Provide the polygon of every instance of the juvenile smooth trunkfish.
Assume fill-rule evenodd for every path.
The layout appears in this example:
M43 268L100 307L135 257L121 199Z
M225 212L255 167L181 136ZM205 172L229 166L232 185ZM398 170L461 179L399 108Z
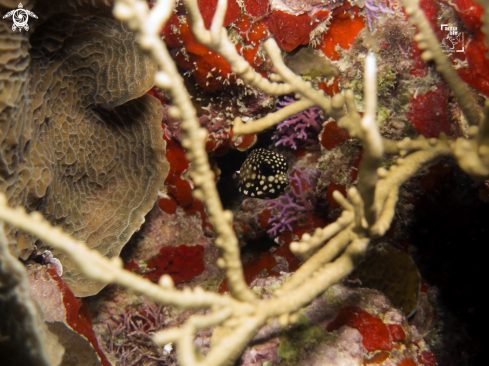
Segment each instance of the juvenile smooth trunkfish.
M276 198L283 194L285 190L289 185L287 174L288 165L284 156L266 149L261 148L253 151L242 165L236 176L239 176L238 187L239 191L247 196L259 198Z

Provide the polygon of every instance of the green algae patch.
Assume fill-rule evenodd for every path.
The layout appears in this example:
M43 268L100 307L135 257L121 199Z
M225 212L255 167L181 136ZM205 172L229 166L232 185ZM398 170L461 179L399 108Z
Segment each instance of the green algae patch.
M304 310L305 309L300 309L298 313L296 314L298 315L297 326L309 326L309 319Z
M325 291L322 296L326 303L334 305L338 307L341 307L343 303L342 299L337 296L343 291L334 287L336 286L332 286Z
M217 275L219 276L209 278L201 283L200 286L205 290L214 292L218 292L220 286L222 282L226 277L223 275Z
M255 286L251 289L257 296L262 297L262 296L267 294L272 293L281 288L285 282L289 281L289 280L291 276L289 275L283 275L282 280L275 283L270 286L266 287L268 286L263 287ZM299 238L295 239L293 240L299 240Z
M305 326L303 325L286 332L283 332L280 337L280 345L278 348L278 355L281 359L280 366L293 366L299 364L301 350L305 345L309 346L307 353L310 354L321 344L330 341L334 342L336 338L335 334L330 333L316 325L309 325ZM299 320L301 317L301 313L299 315ZM305 314L302 314L305 318Z
M378 94L381 96L386 97L390 96L395 89L398 82L398 79L400 76L394 69L386 67L388 68L381 68L379 71L378 80Z

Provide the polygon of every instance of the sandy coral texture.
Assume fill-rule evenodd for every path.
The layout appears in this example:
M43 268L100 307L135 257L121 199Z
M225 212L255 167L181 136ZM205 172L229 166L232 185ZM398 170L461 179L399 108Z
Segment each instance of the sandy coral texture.
M42 16L31 28L30 32L12 33L5 21L0 24L0 38L2 53L0 77L3 89L0 98L0 124L1 128L0 157L0 190L6 194L10 204L41 212L49 221L108 257L118 256L123 246L144 221L144 215L151 209L168 170L165 160L165 143L161 138L161 107L155 98L144 94L153 84L154 65L144 56L135 40L135 34L119 21L110 18L109 8L100 3L85 7L66 4L51 8L45 2L30 2L27 6ZM63 263L65 280L77 296L87 296L98 292L104 286L90 281L76 269L72 260L54 248L54 253ZM12 253L17 253L24 259L30 255L35 238L15 230L9 232ZM103 15L107 15L80 17L91 12Z

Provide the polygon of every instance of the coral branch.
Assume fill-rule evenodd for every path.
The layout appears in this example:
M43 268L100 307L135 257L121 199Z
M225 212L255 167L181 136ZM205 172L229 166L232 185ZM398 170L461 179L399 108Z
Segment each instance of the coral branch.
M151 28L145 27L145 21L149 16L154 24L162 25L168 14L163 1L158 1L154 10L150 12L148 6L144 1L130 0L118 0L114 9L114 16L122 16L123 20L127 21L132 29L139 31L141 46L151 54L159 69L156 78L156 82L159 87L169 89L173 102L173 115L180 118L183 131L182 146L187 149L187 158L196 168L190 173L197 188L194 192L195 197L203 200L206 207L209 220L213 226L217 235L215 243L221 249L222 259L219 263L226 273L231 292L238 300L252 300L254 296L247 286L243 276L237 239L231 225L232 221L232 212L224 211L214 182L215 176L211 169L205 149L205 143L207 136L207 131L199 126L195 110L181 78L170 54L158 35L161 27ZM199 16L194 15L195 29L200 25L204 30L202 17L198 11L197 4L193 3ZM209 42L211 38L210 32L202 32L202 36ZM222 8L226 6L221 0L218 5ZM173 2L168 2L167 6L172 6ZM217 14L221 14L222 10L218 9ZM164 11L155 12L159 9Z
M417 26L419 32L414 39L418 42L418 48L427 50L422 53L423 60L428 61L433 60L436 65L436 69L443 77L455 95L462 110L470 126L471 125L478 125L480 119L473 101L470 96L467 87L460 78L456 71L454 70L445 54L442 51L437 38L423 12L419 6L419 0L402 0L405 9L410 18L411 22Z
M13 209L8 207L5 196L0 193L0 220L19 228L35 236L64 253L72 259L81 271L94 280L110 283L116 283L134 291L143 294L153 301L163 304L177 306L181 308L208 308L212 306L223 306L240 303L232 299L209 292L195 290L191 292L183 292L175 290L172 285L163 280L159 282L167 288L159 286L122 268L122 260L117 257L110 259L101 256L97 251L89 249L84 243L75 240L58 228L52 227L38 212L27 214L23 208Z
M233 124L233 142L241 135L257 133L274 126L291 116L306 110L314 106L314 102L307 100L299 100L283 108L260 119L254 121L250 121L245 124L244 125L240 117L236 118Z
M345 209L339 218L333 223L321 229L317 228L313 235L307 234L303 235L300 242L291 242L290 248L293 253L303 259L307 259L311 254L313 252L325 242L338 233L346 228L353 220L353 214L352 210L347 210ZM343 196L338 192L341 197Z
M207 131L199 125L196 111L172 57L160 37L160 32L176 5L174 1L158 1L151 11L144 0L116 0L113 14L138 32L140 46L149 53L158 67L155 80L158 87L167 89L174 105L170 109L171 116L180 119L183 133L182 143L191 166L190 174L196 187L192 195L204 202L209 219L215 230L215 243L222 253L217 263L225 272L232 296L213 293L200 288L177 290L170 276L164 274L157 285L123 268L120 258L108 259L50 224L37 212L27 214L23 208L11 209L4 195L0 193L0 221L29 233L62 252L73 261L84 275L96 281L115 283L160 304L175 306L179 309L203 309L206 315L193 315L182 326L161 331L164 323L155 308L150 315L127 312L110 331L112 339L108 350L119 353L125 361L134 355L134 350L118 349L113 340L123 329L130 330L126 336L135 338L143 332L158 331L153 339L158 345L175 342L182 366L232 366L248 344L263 326L276 318L283 328L298 321L297 312L333 285L352 272L366 252L370 240L384 234L392 222L400 187L424 165L442 156L454 156L461 167L473 177L481 179L489 177L489 104L485 105L484 118L477 128L478 116L465 87L439 49L434 35L417 5L406 4L409 13L419 28L425 59L433 59L455 94L470 124L470 139L449 139L441 133L440 138L393 141L382 139L376 122L377 94L376 68L373 54L367 56L364 79L364 100L365 112L362 119L356 108L354 93L349 90L330 98L294 73L286 66L276 42L270 38L264 45L278 74L269 81L256 72L238 53L223 27L227 4L227 0L219 0L210 30L206 29L196 0L184 0L189 13L192 32L197 40L226 59L234 72L250 85L270 94L279 95L294 93L299 100L274 113L252 123L243 124L237 117L234 127L234 138L246 133L258 133L301 111L313 107L338 120L338 125L363 144L363 153L359 171L359 185L348 190L347 199L335 190L332 195L344 210L335 222L311 234L304 234L300 242L292 242L290 249L306 262L270 297L257 298L245 282L238 243L232 224L233 214L223 209L205 148ZM4 285L15 294L27 325L26 340L39 364L48 364L42 350L42 340L37 332L32 304L26 297L24 272L8 252L5 237L0 232L0 276ZM283 210L282 217L276 219L272 232L276 234L281 229L290 227L298 212L312 211L315 207L314 197L305 190L314 186L314 175L302 171L292 176L292 191L272 204L272 208ZM210 350L203 359L195 352L194 339L197 332L214 327ZM389 170L380 167L384 152L401 156ZM369 2L369 11L375 10Z
M377 218L377 213L374 204L374 197L376 185L378 179L377 170L381 165L383 154L383 146L381 138L376 122L377 94L376 65L374 54L370 53L367 57L366 62L364 82L365 87L364 92L366 108L364 116L360 122L360 126L362 130L364 148L364 152L359 171L359 179L360 183L359 188L360 193L365 206L365 216L367 221L370 226L374 224Z
M485 39L485 43L487 47L488 45L488 51L486 55L487 58L489 55L489 36L488 38L489 32L489 1L485 0L474 0L478 3L482 6L483 6L484 12L482 18L483 23L482 30L486 36Z
M392 166L388 172L384 169L379 169L379 175L381 178L377 184L375 202L377 211L380 215L377 221L371 229L371 235L376 236L382 236L387 231L394 216L394 212L398 197L399 188L405 182L416 172L427 163L443 156L450 156L451 152L446 139L430 139L430 143L425 139L420 139L414 142L418 145L424 145L424 149L412 153L404 158L398 158L396 166ZM409 141L398 142L398 146L404 146L401 149L405 148Z
M302 97L313 102L332 118L338 119L344 115L344 110L342 105L341 108L337 108L331 103L331 99L325 96L323 92L317 90L312 87L311 83L305 81L299 76L293 73L285 64L281 56L280 50L274 39L268 39L264 44L264 46L271 59L274 66L283 80L289 84L294 86L294 91Z
M354 238L352 242L336 260L323 266L311 277L305 282L299 283L295 282L292 287L288 281L281 289L276 291L277 297L270 300L267 308L269 316L278 315L279 312L284 313L289 313L296 309L300 308L307 304L306 298L315 298L324 291L323 289L329 287L343 278L353 271L364 255L370 240L367 238ZM343 242L347 241L347 238L343 238Z
M247 61L237 53L235 46L228 38L226 29L215 25L211 25L211 32L205 28L203 20L199 10L197 0L185 0L184 2L189 12L190 19L192 26L192 33L199 43L218 53L225 58L231 66L232 70L248 84L254 87L258 88L271 95L291 94L294 90L292 85L288 84L277 83L271 82L264 78L258 73L254 71ZM216 14L222 12L221 8L225 7L227 2L224 0L220 0L217 5Z
M285 293L290 290L302 285L306 279L310 277L311 275L325 264L329 262L345 249L352 240L356 238L356 234L352 232L353 226L351 225L340 232L334 237L323 247L308 259L294 274L281 290Z
M282 95L289 94L294 92L302 96L304 100L298 104L274 115L267 116L248 125L243 125L241 119L236 119L234 123L234 140L242 134L248 134L262 131L280 122L279 118L285 118L316 105L334 118L340 118L344 113L342 104L332 106L330 98L326 97L323 93L313 88L310 83L304 81L301 77L296 75L289 69L284 64L275 40L271 39L267 40L264 45L279 75L279 79L285 81L284 83L277 83L269 81L253 70L243 57L239 55L233 43L229 41L226 29L221 27L221 22L213 23L210 31L206 30L196 0L185 0L192 25L192 32L195 38L202 44L223 56L230 65L232 70L248 84L272 95ZM218 2L215 18L216 20L217 14L225 14L226 1L222 0Z
M318 142L318 135L321 131L324 120L321 120L318 107L312 107L300 113L298 113L280 122L272 138L273 140L277 140L275 146L281 145L285 147L290 147L294 149L302 148L310 144L314 144ZM283 108L286 108L296 102L295 99L286 95L283 101L279 100L278 104Z

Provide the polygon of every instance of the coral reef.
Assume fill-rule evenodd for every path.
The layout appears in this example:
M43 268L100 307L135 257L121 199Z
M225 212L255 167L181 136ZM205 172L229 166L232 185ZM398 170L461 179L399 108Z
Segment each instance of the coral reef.
M161 107L156 99L143 94L153 85L154 65L143 55L139 46L134 41L136 35L120 22L110 17L110 7L102 4L83 7L69 4L53 5L40 1L28 5L40 17L28 32L14 34L3 21L0 26L6 52L1 64L3 88L0 115L2 133L0 189L6 193L11 205L39 211L52 223L109 257L118 256L123 246L144 221L144 217L152 207L169 168L164 158L165 143L161 138ZM94 295L106 284L91 282L77 270L70 259L53 248L53 254L62 261L64 268L63 277L77 296ZM11 249L25 260L32 251L35 238L13 230L9 235ZM48 250L46 245L36 244Z
M157 283L162 275L166 274L171 276L174 283L177 284L183 281L187 281L192 279L197 275L203 272L205 267L202 258L204 251L204 247L199 245L191 247L184 245L182 245L176 248L170 247L161 247L159 254L148 262L148 267L149 272L146 277Z
M401 309L409 317L415 312L418 306L421 278L417 266L408 255L390 245L384 244L379 244L367 253L364 260L349 277L351 279L356 279L360 280L361 284L366 287L379 290L387 296L397 308Z
M27 271L29 287L29 294L39 305L43 312L48 329L57 337L59 343L65 350L60 364L87 365L96 365L109 366L110 364L106 356L100 348L93 330L87 306L80 299L76 298L66 284L56 272L54 268L48 268L35 264L28 267Z
M277 141L274 146L281 145L285 147L290 147L295 150L313 144L317 143L318 135L321 130L321 123L319 119L319 114L320 110L317 106L289 118L279 123L276 131L272 139ZM285 96L283 101L279 100L278 104L282 107L290 104L295 101L292 97Z
M107 351L112 357L117 362L123 365L129 364L130 365L142 364L147 365L157 365L162 363L171 364L172 360L169 354L171 350L169 347L158 348L152 341L151 334L155 332L163 329L165 325L164 321L165 315L163 311L163 306L158 306L144 302L137 311L133 308L124 310L121 314L115 314L112 318L115 324L112 327L109 322L107 325L110 335Z
M390 302L384 295L372 290L362 289L358 291L346 286L334 285L328 291L301 310L297 327L293 330L282 329L276 322L263 328L255 338L252 346L247 348L241 358L241 365L258 365L267 363L285 365L310 365L327 364L332 365L391 364L398 365L408 361L415 365L430 365L424 360L434 356L423 340L420 330L429 322L417 320L416 325L406 319ZM279 278L259 278L252 283L253 290L263 296L271 296L271 292L279 288L289 275L283 275ZM434 310L428 306L426 310Z
M267 224L272 226L267 232L275 237L280 233L287 231L292 231L292 225L300 219L302 215L315 210L315 200L314 191L316 186L317 172L313 170L306 170L296 169L293 174L289 175L289 179L291 187L290 191L281 196L277 199L273 200L268 200L260 204L266 205L267 209L271 211L271 215Z
M349 365L422 366L476 364L482 341L473 330L480 328L481 301L475 296L487 234L483 229L489 213L484 204L489 173L489 124L487 40L489 5L480 6L469 0L374 1L216 0L87 0L56 4L33 0L23 5L40 16L26 29L12 33L9 19L0 24L0 81L6 88L0 95L0 223L7 235L0 234L0 307L6 315L0 321L0 349L13 348L8 362L28 365L268 365ZM459 270L464 262L471 262L471 270ZM14 6L2 1L0 12ZM450 51L460 43L464 52Z

